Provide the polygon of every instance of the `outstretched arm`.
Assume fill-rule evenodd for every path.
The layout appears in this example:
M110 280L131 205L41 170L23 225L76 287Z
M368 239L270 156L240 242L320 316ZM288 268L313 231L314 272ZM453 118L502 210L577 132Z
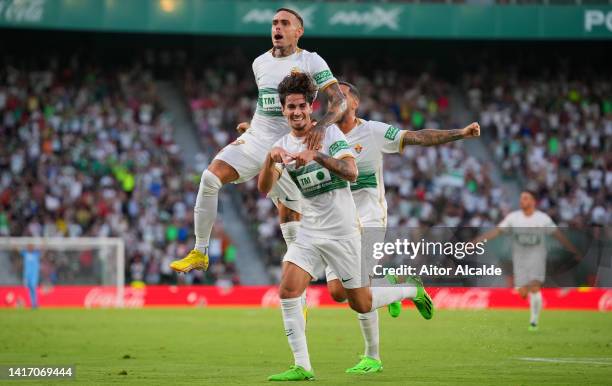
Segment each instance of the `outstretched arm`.
M476 137L480 136L480 128L479 123L475 122L461 129L447 130L425 129L417 131L405 131L402 141L402 145L413 145L432 146L446 143L458 140Z
M580 260L581 258L580 254L578 250L565 236L559 229L557 229L553 232L553 235L569 252L573 253L576 260Z
M335 83L330 85L324 90L329 100L328 109L324 116L320 119L312 129L305 140L309 150L316 150L320 143L328 126L340 120L347 107L346 99L341 90L338 83Z
M475 243L475 244L485 240L490 241L499 236L502 232L502 231L499 227L495 227L497 228L492 229L477 237L471 242Z

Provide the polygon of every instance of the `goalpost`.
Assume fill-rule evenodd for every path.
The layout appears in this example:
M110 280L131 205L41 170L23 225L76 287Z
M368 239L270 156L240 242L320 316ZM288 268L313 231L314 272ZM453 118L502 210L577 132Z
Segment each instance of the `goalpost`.
M56 237L0 237L0 263L10 267L18 252L31 246L41 251L46 263L41 260L41 271L52 271L54 279L58 285L93 285L116 286L116 294L115 307L124 307L125 273L125 249L124 240L120 238L107 238L85 237L72 238ZM18 273L7 270L0 279L0 285L14 284ZM45 272L41 272L41 285L50 278L44 277Z

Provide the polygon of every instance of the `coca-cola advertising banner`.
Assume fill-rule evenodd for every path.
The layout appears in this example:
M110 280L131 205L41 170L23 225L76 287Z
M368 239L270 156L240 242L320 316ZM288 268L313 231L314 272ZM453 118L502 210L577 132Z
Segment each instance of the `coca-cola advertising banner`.
M194 307L223 306L278 307L279 301L277 286L237 286L229 288L206 286L148 286L143 288L134 288L128 287L124 288L123 306L130 308L175 306ZM515 290L503 288L483 288L434 287L428 289L438 309L528 308L528 302L520 298ZM95 308L116 307L118 302L117 288L100 286L56 286L38 288L39 303L41 307L74 307ZM558 288L542 290L546 309L574 309L608 311L612 310L612 288ZM29 306L29 296L25 287L0 287L0 307L6 308L24 306ZM308 290L307 300L310 307L327 306L347 307L346 305L335 303L324 286L311 286Z

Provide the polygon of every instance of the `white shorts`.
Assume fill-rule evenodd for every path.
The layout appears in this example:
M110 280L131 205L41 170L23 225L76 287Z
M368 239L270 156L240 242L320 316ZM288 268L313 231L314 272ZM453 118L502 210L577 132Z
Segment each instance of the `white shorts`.
M538 281L543 284L545 280L546 262L546 258L545 256L533 258L533 256L529 258L513 258L513 267L514 283L515 287L523 287L534 281Z
M258 175L261 170L267 155L275 142L275 140L264 137L254 135L253 130L249 129L232 143L226 146L216 155L214 159L223 161L230 165L237 171L239 178L232 182L236 184L249 180ZM287 173L282 173L281 177L269 193L268 196L278 207L279 202L293 210L301 214L301 194Z
M361 251L362 258L360 267L365 266L364 273L367 272L367 277L369 278L373 276L373 267L379 261L368 255L372 253L371 246L373 242L385 242L386 227L380 227L380 221L375 221L370 224L362 224ZM324 271L325 277L327 282L338 279L338 277L333 269L330 265L326 265ZM321 271L319 271L317 277L321 277Z
M285 206L299 213L302 213L302 209L301 205L302 201L302 195L298 188L289 175L288 171L283 171L280 177L269 192L267 197L271 199L278 208L279 201Z
M274 143L273 139L262 138L253 134L253 131L249 129L233 142L222 149L214 158L225 162L232 166L238 172L239 178L232 183L241 183L250 179L259 174L268 153Z
M343 287L348 289L361 288L368 285L362 282L361 259L361 239L360 235L347 239L323 239L310 237L299 232L297 238L289 247L282 261L290 262L298 266L307 272L314 278L316 278L317 273L322 271L323 267L327 266L331 267L333 271L338 273L342 283Z

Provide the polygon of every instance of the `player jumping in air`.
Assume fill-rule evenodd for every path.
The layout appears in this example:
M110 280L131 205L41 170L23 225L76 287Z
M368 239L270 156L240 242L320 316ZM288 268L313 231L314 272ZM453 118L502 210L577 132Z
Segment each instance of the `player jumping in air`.
M501 234L506 232L512 234L512 252L514 284L523 300L529 295L530 311L531 312L529 330L535 332L538 328L539 316L542 309L543 299L542 301L541 287L545 280L546 262L546 236L551 234L569 251L579 260L580 256L575 246L566 238L553 221L547 214L536 209L536 198L535 193L528 191L523 191L520 196L520 210L511 212L500 222L498 226L475 239L474 243L480 242L484 240L490 241Z
M304 32L303 20L295 11L285 8L279 8L272 21L271 33L273 48L255 59L252 66L259 92L257 108L248 130L235 141L221 150L203 173L200 183L194 210L195 247L185 258L170 263L172 270L185 273L193 269L206 270L208 266L208 245L211 232L217 213L218 193L223 184L244 182L258 174L271 147L280 138L289 132L289 127L282 114L277 91L277 86L284 77L292 73L304 73L309 75L315 80L318 91L324 91L330 101L327 112L309 132L305 139L310 150L318 146L328 126L340 119L346 107L346 102L334 77L326 63L319 55L297 48L298 41ZM292 225L282 226L283 234L290 234L294 237L299 211L299 191L285 176L271 193L271 198L278 204L282 223L292 223ZM293 210L285 212L286 207Z
M479 123L473 123L462 129L452 130L444 130L426 129L418 131L401 130L385 123L374 121L365 121L356 116L361 96L355 86L347 82L340 82L340 87L347 100L347 109L337 126L345 134L349 147L354 150L359 175L356 181L350 185L352 195L356 205L362 228L366 234L377 239L371 242L383 242L387 223L387 206L383 176L383 154L401 153L406 145L432 146L463 139L479 137L480 131ZM349 373L372 373L383 371L379 351L379 339L378 312L374 311L358 314L359 323L365 342L365 352L358 364L346 370ZM346 292L337 276L329 266L325 270L328 288L335 301L342 302L347 299ZM401 303L396 302L389 305L389 311L392 316L398 316L401 310ZM425 311L424 316L432 316ZM417 302L416 307L422 307Z
M269 192L283 175L288 175L301 192L305 209L295 241L290 244L283 260L283 272L279 290L285 331L296 362L285 372L269 376L270 381L306 380L314 378L307 347L304 316L302 312L301 297L309 283L321 267L328 265L339 276L350 306L355 311L363 314L404 299L413 299L431 314L431 303L421 284L415 287L398 286L369 288L362 278L361 265L361 239L358 216L348 182L356 182L358 173L355 159L343 133L333 124L326 131L319 150L308 150L303 140L313 128L310 116L317 88L306 73L295 73L283 79L278 88L283 113L291 128L291 132L280 139L268 154L259 178L258 187L262 192Z

